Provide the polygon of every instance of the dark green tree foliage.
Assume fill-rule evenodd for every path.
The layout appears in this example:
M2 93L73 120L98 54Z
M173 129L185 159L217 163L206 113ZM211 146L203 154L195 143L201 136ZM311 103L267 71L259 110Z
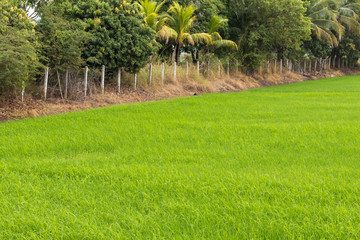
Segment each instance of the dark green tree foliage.
M275 53L276 58L291 57L292 53L300 50L303 41L310 39L310 19L304 16L306 9L302 0L260 0L256 1L248 0L240 1L232 0L228 0L227 5L230 25L229 32L230 36L236 41L240 39L240 47L239 54L242 59L245 66L250 69L255 69L264 59L273 57Z
M360 39L352 33L346 32L343 38L338 47L334 48L332 52L332 57L340 58L346 60L351 64L355 64L357 63L359 58L360 58Z
M81 66L85 63L82 58L82 54L84 49L84 46L89 40L92 35L84 31L85 23L80 20L68 20L64 18L64 8L60 5L49 5L41 9L40 14L41 18L36 28L41 46L42 53L45 58L44 60L44 64L53 69L59 70L63 70L71 68L76 68Z
M34 25L26 15L25 10L18 8L14 2L0 0L0 78L0 94L7 90L16 90L20 88L24 88L28 81L31 80L39 65L37 54L37 44L35 40L35 36Z
M312 35L312 39L310 40L304 41L304 46L303 44L304 49L307 54L309 58L327 58L330 54L332 52L332 48L331 45L327 42L323 41L316 37L317 36Z
M155 35L155 31L142 24L142 16L136 10L134 5L118 1L81 0L67 6L68 17L74 19L80 19L86 23L86 31L93 35L83 54L88 64L93 67L97 67L104 65L111 69L122 67L127 71L132 73L137 72L150 60L150 56L154 54L156 49Z

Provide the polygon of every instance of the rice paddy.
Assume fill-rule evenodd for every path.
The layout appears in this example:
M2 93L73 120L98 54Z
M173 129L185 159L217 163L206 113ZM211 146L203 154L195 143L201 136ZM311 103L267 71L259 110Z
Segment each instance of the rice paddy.
M360 233L360 76L349 76L250 90L238 93L212 94L162 101L124 105L5 123L0 123L0 239L228 239L359 239Z

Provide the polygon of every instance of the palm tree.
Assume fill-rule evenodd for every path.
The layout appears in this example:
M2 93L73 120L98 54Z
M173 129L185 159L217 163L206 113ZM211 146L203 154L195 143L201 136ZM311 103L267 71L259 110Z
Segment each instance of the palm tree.
M207 33L211 35L212 39L212 45L216 48L226 47L227 48L236 49L238 48L236 43L230 40L224 40L221 36L218 31L223 24L229 21L227 20L229 19L223 19L218 16L214 15L211 19L207 27Z
M171 14L167 14L166 21L167 25L162 28L159 33L159 39L164 40L170 39L174 39L176 43L175 52L175 62L179 63L180 55L180 51L183 46L188 43L192 45L202 42L206 44L212 43L212 39L210 34L206 33L200 33L190 34L195 18L193 15L196 9L192 4L186 7L182 6L175 1L168 11Z
M320 39L327 42L333 46L337 46L342 36L344 31L344 27L338 20L338 10L337 12L339 0L315 0L311 2L307 12L311 20L311 25L313 33Z
M338 16L339 21L346 29L348 31L359 37L360 37L360 29L359 16L358 12L360 11L360 0L351 0L353 1L345 0L340 0L338 9L339 17Z
M359 17L358 13L360 9L360 0L313 0L308 9L308 15L311 19L313 32L318 38L325 41L329 43L333 46L337 46L342 37L345 30L349 31L356 35L360 37L360 28Z
M164 26L166 20L166 16L163 14L159 14L160 11L163 5L165 4L166 0L160 3L155 2L148 0L139 0L136 4L138 7L139 12L143 14L144 15L144 19L145 25L149 27L159 34L161 30Z

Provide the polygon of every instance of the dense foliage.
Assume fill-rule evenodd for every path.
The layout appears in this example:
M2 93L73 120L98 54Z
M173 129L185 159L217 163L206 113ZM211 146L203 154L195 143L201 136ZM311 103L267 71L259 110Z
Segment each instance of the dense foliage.
M269 59L294 59L331 58L337 61L344 60L352 64L356 64L360 55L359 47L360 43L360 0L225 0L200 0L196 1L184 0L175 1L153 0L82 0L78 1L66 0L0 0L0 94L9 89L17 89L35 77L40 63L58 71L87 66L98 69L103 64L109 69L122 68L131 73L136 73L149 62L167 59L171 62L181 62L181 55L185 52L191 54L193 61L198 61L201 57L238 60L243 69L253 71Z
M25 11L22 9L17 7L13 2L9 1L1 0L0 11L0 94L7 90L14 90L18 88L24 89L28 81L32 79L33 74L35 73L38 66L38 54L34 28L35 24L31 22L30 18L27 17Z

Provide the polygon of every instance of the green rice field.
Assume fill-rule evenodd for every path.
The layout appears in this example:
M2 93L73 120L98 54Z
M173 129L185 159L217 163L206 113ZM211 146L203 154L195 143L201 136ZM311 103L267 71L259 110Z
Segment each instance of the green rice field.
M212 94L163 101L123 105L47 117L0 123L0 239L360 239L360 76L349 76L250 90L238 93Z

